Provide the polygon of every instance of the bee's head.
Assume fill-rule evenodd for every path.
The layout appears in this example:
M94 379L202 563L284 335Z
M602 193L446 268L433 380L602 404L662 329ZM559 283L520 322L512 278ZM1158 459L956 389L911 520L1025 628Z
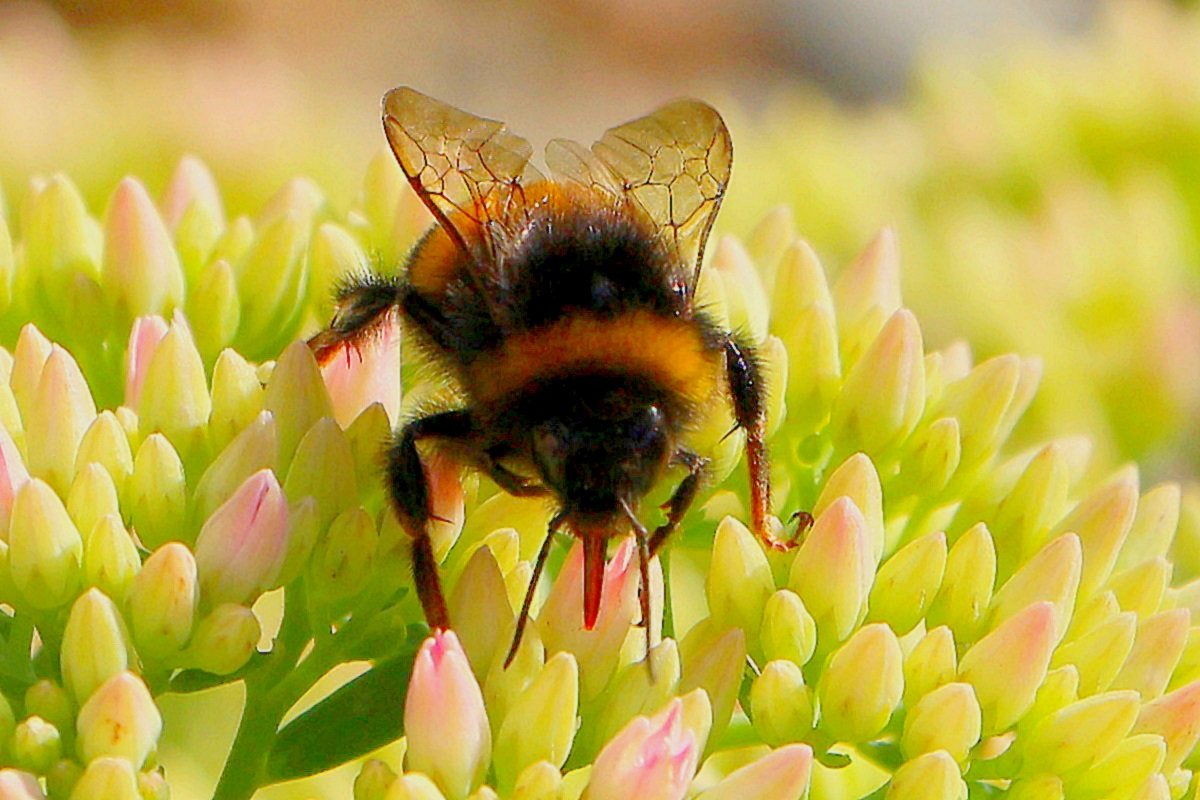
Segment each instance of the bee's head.
M664 413L657 405L647 404L603 414L566 413L548 417L533 428L533 457L544 483L556 493L571 516L596 519L613 518L621 513L622 502L633 507L656 481L667 464L673 444L672 430Z

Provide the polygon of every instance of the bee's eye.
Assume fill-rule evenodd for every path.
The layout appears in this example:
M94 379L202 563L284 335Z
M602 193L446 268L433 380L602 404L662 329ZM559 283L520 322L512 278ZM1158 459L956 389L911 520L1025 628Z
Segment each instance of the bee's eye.
M655 449L663 441L663 431L664 417L658 406L650 405L643 413L638 415L630 429L630 440L637 451L642 452Z

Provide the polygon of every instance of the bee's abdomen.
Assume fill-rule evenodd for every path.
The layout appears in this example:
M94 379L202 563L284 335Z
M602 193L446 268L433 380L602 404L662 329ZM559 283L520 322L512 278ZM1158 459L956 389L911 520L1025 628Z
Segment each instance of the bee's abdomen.
M500 404L541 384L569 376L624 375L646 381L685 405L697 406L708 400L718 380L721 363L720 351L713 348L706 330L695 321L637 309L613 316L581 312L568 315L549 325L511 335L467 368L467 389L479 402Z

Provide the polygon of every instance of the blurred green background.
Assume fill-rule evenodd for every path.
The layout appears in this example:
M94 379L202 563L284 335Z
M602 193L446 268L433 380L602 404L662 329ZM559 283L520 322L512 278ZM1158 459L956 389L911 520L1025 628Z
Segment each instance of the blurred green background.
M407 84L480 114L501 118L537 145L555 135L589 141L605 129L677 95L703 96L727 115L736 146L734 179L718 231L747 235L765 212L786 203L797 227L835 272L885 224L900 232L905 300L918 312L930 349L967 339L977 359L1012 350L1045 359L1043 387L1019 434L1024 441L1082 433L1095 439L1099 472L1130 458L1141 463L1144 486L1164 479L1193 480L1200 464L1200 15L1181 4L1071 0L903 0L731 2L702 7L682 0L518 2L211 2L83 2L0 2L0 201L18 228L24 188L37 176L66 171L98 211L120 176L133 173L159 193L184 152L197 155L213 168L231 215L252 212L294 175L313 177L336 215L351 205L368 160L381 149L378 98L393 85ZM164 749L174 782L204 797L236 722L228 713L221 731L171 724L203 704L230 705L232 692L164 703L169 714ZM321 785L345 787L345 777L264 792L268 797L322 797Z

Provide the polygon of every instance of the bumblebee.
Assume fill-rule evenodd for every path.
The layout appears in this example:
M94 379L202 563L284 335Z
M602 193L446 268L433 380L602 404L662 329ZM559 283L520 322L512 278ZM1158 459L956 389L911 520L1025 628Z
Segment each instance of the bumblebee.
M607 539L632 532L639 552L642 618L649 619L648 563L680 523L701 486L707 461L682 442L708 403L725 394L746 437L752 528L767 545L780 550L792 546L769 533L769 473L765 442L765 380L752 344L723 329L695 303L704 248L731 175L732 142L721 116L706 103L684 98L608 131L589 149L569 140L551 140L544 153L550 180L531 163L532 146L496 121L471 115L403 86L383 98L383 126L399 166L436 222L413 249L400 276L361 275L340 287L333 321L309 342L321 362L368 337L397 308L406 330L457 385L463 405L408 421L395 435L386 453L386 479L395 513L411 538L416 591L431 628L451 626L428 531L431 518L427 477L416 445L429 439L465 466L482 471L512 495L548 495L558 506L536 560L508 657L515 655L554 534L562 529L582 539L584 558L583 627L593 629L600 609ZM687 472L665 505L666 519L651 532L639 518L639 502L673 465Z

